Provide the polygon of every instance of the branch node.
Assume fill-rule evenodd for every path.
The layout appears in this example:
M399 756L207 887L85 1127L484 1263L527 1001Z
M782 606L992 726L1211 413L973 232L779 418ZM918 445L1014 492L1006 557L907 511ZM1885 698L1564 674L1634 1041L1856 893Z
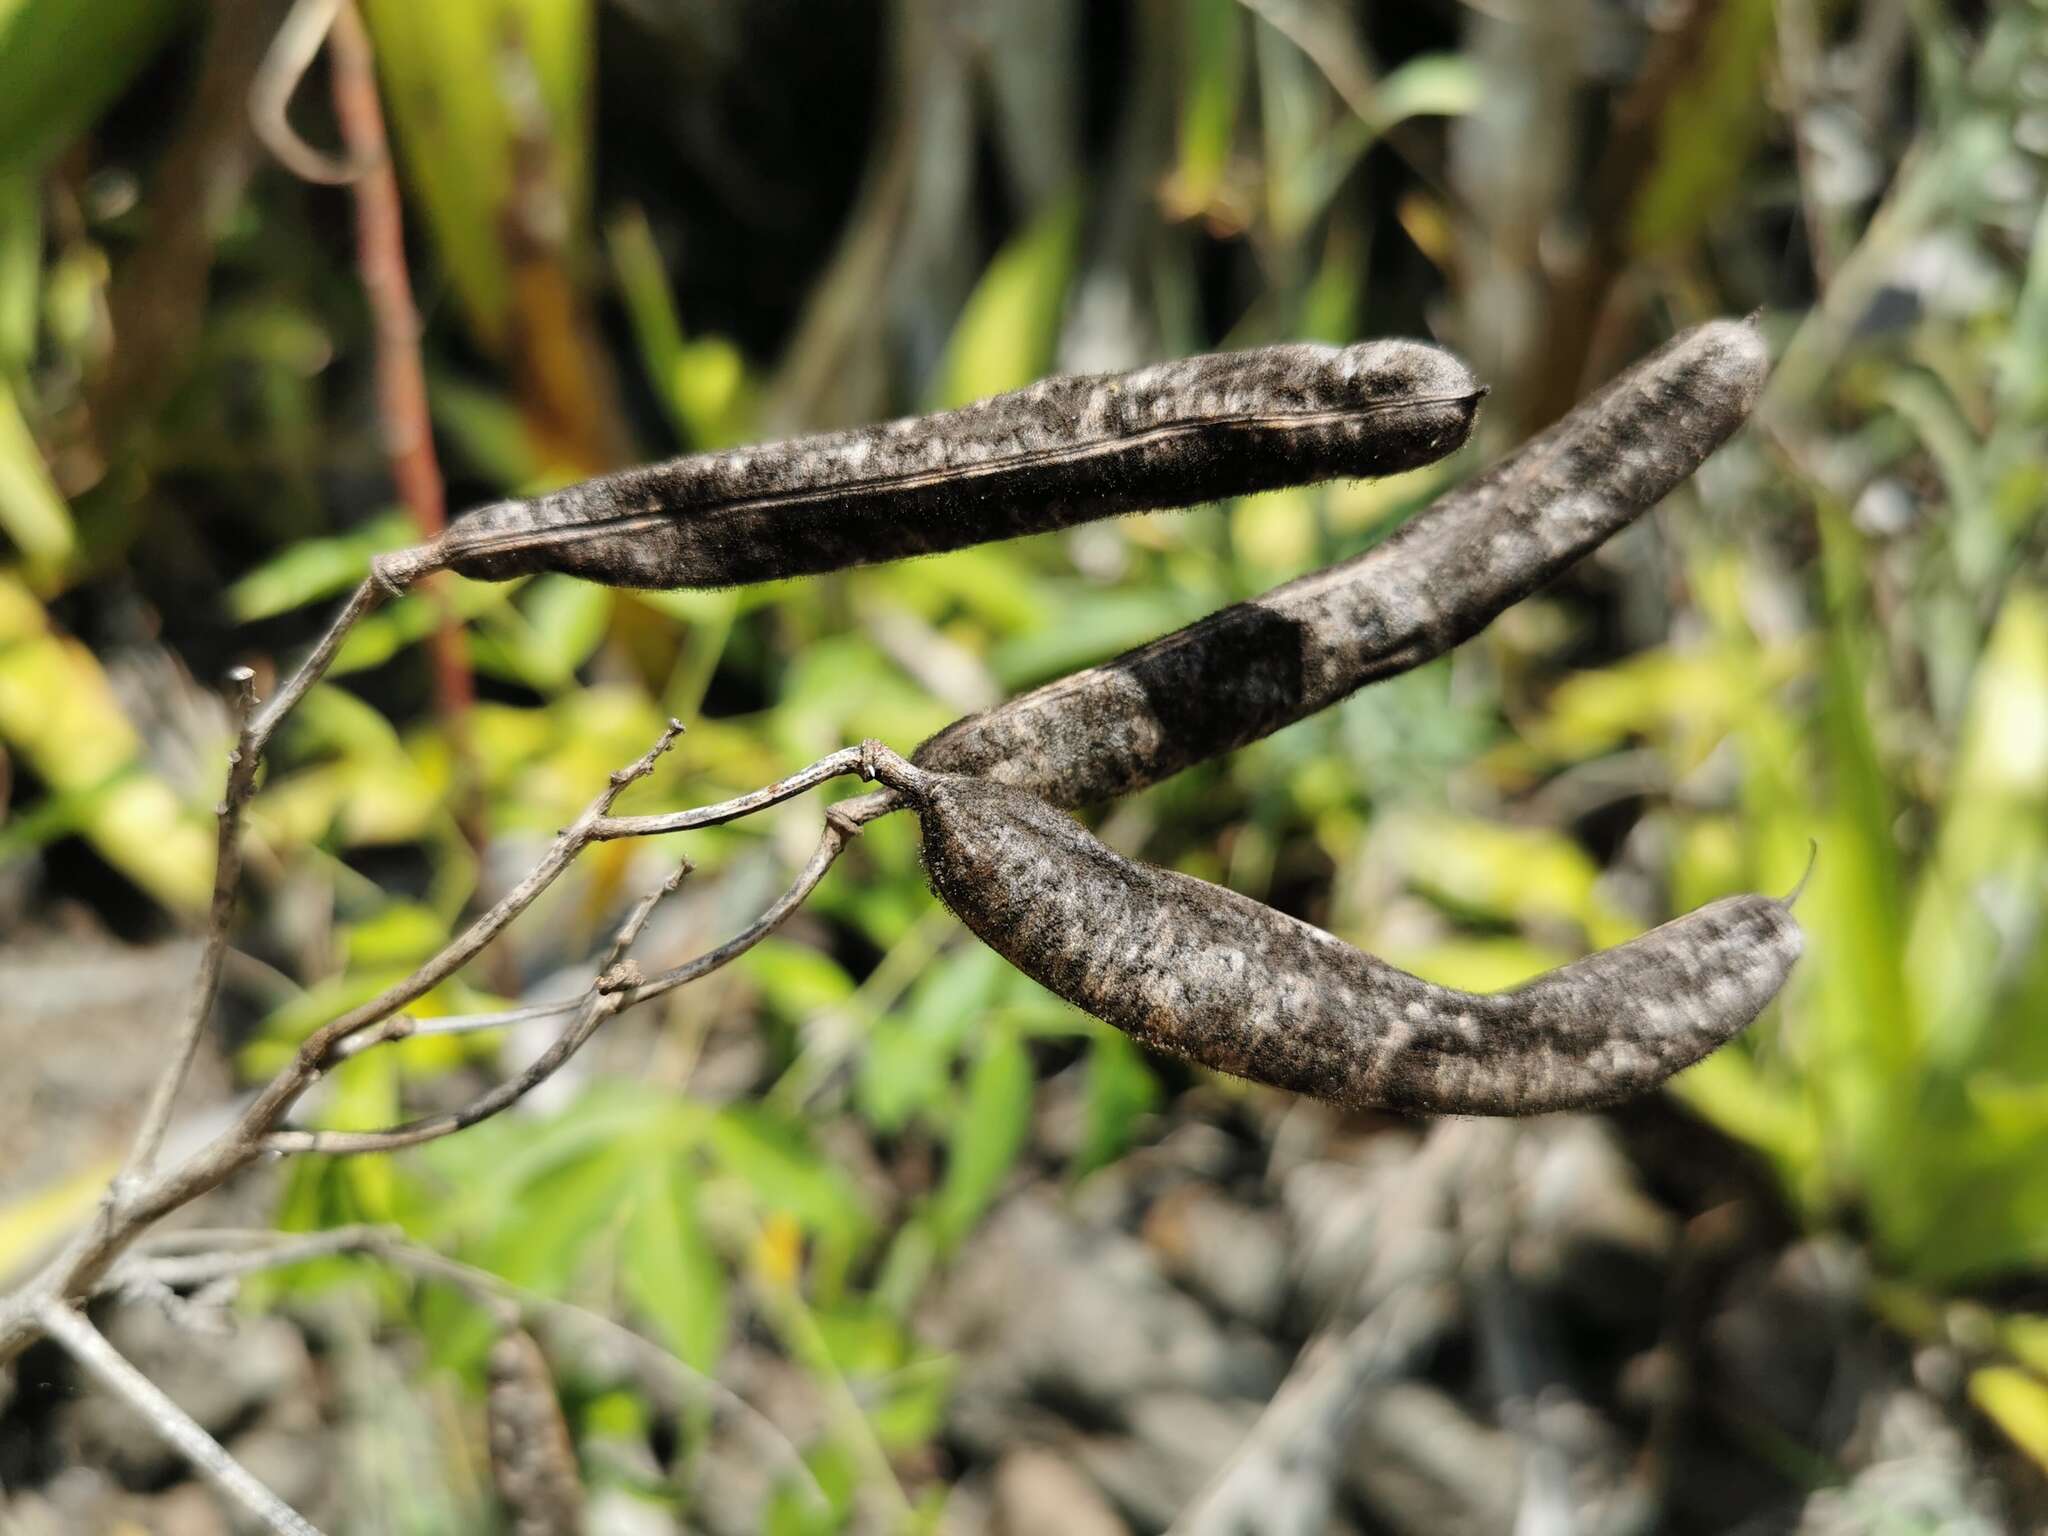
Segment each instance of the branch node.
M633 762L609 774L609 783L614 794L628 785L651 774L658 761L687 729L682 722L672 716L667 721L660 734L649 750Z
M608 995L632 989L642 984L645 978L637 961L629 958L620 961L606 970L596 981L595 990L602 995Z
M444 563L436 543L387 552L373 556L370 562L370 578L388 595L394 597L402 596L422 579L443 567Z

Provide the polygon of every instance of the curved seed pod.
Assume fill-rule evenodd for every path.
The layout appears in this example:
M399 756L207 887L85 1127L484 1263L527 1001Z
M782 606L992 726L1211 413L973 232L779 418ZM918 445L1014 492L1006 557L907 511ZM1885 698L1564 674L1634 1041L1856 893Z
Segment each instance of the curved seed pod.
M1288 583L1092 669L1071 675L948 727L918 748L914 761L932 769L992 776L1063 806L1086 805L1130 792L1322 710L1364 685L1442 655L1638 517L1689 476L1745 419L1767 375L1768 354L1753 322L1718 320L1685 333L1483 475L1446 495L1388 539L1358 557Z
M1146 1045L1223 1072L1340 1104L1416 1113L1519 1115L1603 1105L1646 1091L1723 1044L1751 1022L1780 989L1803 944L1786 904L1755 894L1725 899L1501 994L1471 995L1424 982L1321 931L1223 887L1124 859L1045 802L989 780L909 769L881 773L920 814L924 862L935 891L981 939L1053 992Z
M610 584L650 588L722 586L799 575L942 551L1100 518L1343 476L1384 475L1432 462L1463 444L1482 392L1464 365L1440 349L1409 341L1377 341L1342 348L1296 343L1170 362L1122 375L1056 377L961 409L786 442L692 456L591 480L535 499L504 501L468 512L406 562L408 576L443 565L484 580L555 570Z

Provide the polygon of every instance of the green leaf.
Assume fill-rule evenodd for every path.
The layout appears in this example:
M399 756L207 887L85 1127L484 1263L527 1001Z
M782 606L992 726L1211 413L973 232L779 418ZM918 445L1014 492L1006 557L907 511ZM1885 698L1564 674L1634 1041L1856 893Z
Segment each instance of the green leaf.
M436 631L445 612L459 622L468 622L509 603L520 584L472 581L458 577L450 581L445 573L437 579L438 591L431 595L414 591L361 620L349 634L328 674L330 680L381 665Z
M416 1236L437 1246L454 1247L464 1235L483 1236L517 1223L516 1207L533 1185L605 1148L628 1142L670 1156L695 1144L708 1118L700 1106L638 1083L598 1082L557 1113L545 1117L499 1116L427 1146L420 1156L449 1193L446 1205L423 1214Z
M348 960L352 967L393 967L417 963L432 955L448 940L447 924L433 909L416 902L393 900L367 919L349 925L343 936Z
M366 577L372 556L416 542L411 522L405 514L393 511L337 536L300 540L241 576L227 591L228 611L237 622L247 623L267 618L348 592Z
M838 1439L825 1439L805 1451L804 1460L827 1502L821 1508L813 1492L788 1475L779 1483L769 1501L763 1519L764 1536L830 1536L845 1529L852 1510L854 1496L862 1484L857 1455Z
M862 1402L871 1404L867 1416L876 1436L886 1449L905 1450L928 1441L941 1425L946 1398L955 1371L949 1357L920 1350L898 1316L869 1302L851 1302L815 1314L817 1334L833 1367L850 1381Z
M2012 327L2004 348L1999 383L2001 417L2025 430L2048 419L2048 202L2043 203L2031 235L2030 252L2022 289L2014 307Z
M1703 46L1665 101L1657 132L1656 173L1641 190L1631 214L1631 246L1640 253L1663 251L1689 242L1723 213L1771 118L1763 90L1776 35L1774 0L1729 0L1718 7Z
M789 940L771 937L751 949L740 963L745 972L761 988L771 1007L783 1017L800 1022L822 1011L845 1003L855 990L855 984L838 963L820 950Z
M41 213L41 189L35 177L0 172L0 383L18 378L34 357L41 298L43 228Z
M759 393L739 346L720 335L687 340L677 355L667 381L677 411L690 429L690 441L708 449L717 449L750 441Z
M991 1030L971 1070L949 1143L947 1167L932 1207L934 1231L943 1247L957 1247L992 1201L1027 1144L1036 1078L1028 1052L1015 1034L1007 1030Z
M728 1324L728 1279L726 1269L704 1232L698 1212L699 1183L674 1157L651 1155L646 1163L638 1196L624 1234L620 1256L622 1285L636 1306L654 1321L660 1338L675 1355L699 1370L713 1371L722 1350Z
M1830 1134L1859 1164L1874 1202L1872 1214L1896 1246L1912 1247L1915 1224L1925 1219L1918 1153L1896 1134L1901 1114L1912 1114L1922 1081L1919 1069L1922 1033L1912 1008L1914 993L1904 973L1905 925L1904 881L1895 833L1897 795L1878 747L1879 721L1870 708L1873 627L1867 612L1862 545L1842 513L1830 507L1821 518L1824 575L1829 601L1821 723L1830 798L1828 816L1816 833L1823 853L1800 915L1813 932L1825 936L1805 979L1819 999L1817 1046L1828 1069L1814 1082L1831 1122Z
M2014 945L2029 943L2038 926L2044 894L2040 873L2048 859L2048 603L2038 591L2019 585L2009 592L1979 662L1948 783L1947 801L1932 858L1918 880L1904 967L1926 1035L1930 1059L1953 1071L1982 1051L1994 1022L1998 982L2015 962Z
M593 22L590 0L480 0L417 6L404 0L366 0L365 14L374 38L378 67L400 157L470 323L487 350L500 353L509 343L515 305L514 243L507 235L517 196L533 197L534 187L515 183L519 156L543 147L546 190L560 199L558 215L572 231L583 228L588 190L590 45Z
M53 156L88 127L190 13L185 0L0 0L0 173L38 174Z
M855 1088L857 1107L872 1127L886 1136L900 1132L914 1116L935 1111L950 1092L951 1042L905 1024L890 1016L877 1023L859 1059Z
M614 273L637 341L644 370L666 408L679 438L690 448L700 450L724 447L742 441L754 410L754 392L743 356L736 346L722 338L686 339L656 244L643 212L635 206L615 217L606 233Z
M1670 1088L1696 1111L1726 1133L1763 1151L1777 1163L1781 1175L1803 1201L1812 1206L1827 1193L1813 1184L1824 1145L1820 1125L1804 1095L1766 1077L1746 1051L1731 1044L1673 1078Z
M956 949L921 976L906 1003L877 1021L858 1067L855 1102L874 1128L888 1135L900 1130L917 1114L936 1114L952 1095L952 1068L962 1043L990 1011L1007 967L1000 956L978 943Z
M612 1255L614 1240L622 1235L643 1176L649 1147L628 1135L592 1143L583 1154L545 1172L519 1190L503 1221L482 1237L478 1250L480 1263L507 1278L553 1296L566 1297L593 1266Z
M1430 892L1459 907L1502 920L1533 923L1565 915L1580 925L1596 948L1633 936L1634 926L1602 901L1597 890L1598 868L1578 844L1555 830L1534 826L1514 826L1473 818L1419 815L1402 820L1398 843L1413 879Z
M1207 608L1202 595L1175 588L1108 591L1071 585L1046 592L1055 605L1035 626L999 643L988 659L998 679L1006 689L1018 689L1102 660L1194 620Z
M1195 0L1179 9L1186 41L1178 132L1178 158L1172 182L1174 206L1191 213L1209 207L1220 190L1233 148L1243 86L1243 16L1235 0Z
M608 633L615 595L607 587L557 574L543 574L524 584L516 604L495 608L485 619L486 628L473 636L472 654L479 668L546 694L558 694L576 686L578 669L594 654Z
M1464 54L1422 54L1408 60L1380 80L1373 94L1374 126L1382 131L1413 116L1458 116L1472 112L1479 104L1483 83L1477 65Z
M49 584L76 548L76 536L68 506L51 479L9 382L0 376L0 527L20 552L31 582L39 587Z
M930 1443L945 1426L947 1405L958 1370L957 1362L949 1356L928 1355L905 1364L890 1375L885 1393L869 1414L877 1439L891 1451L907 1451Z
M596 653L612 617L612 595L608 589L561 575L543 575L527 584L518 604L530 630L530 643L555 669L555 675L573 683L575 672Z
M1541 973L1567 963L1573 956L1523 938L1471 936L1449 939L1419 947L1384 945L1384 958L1432 983L1474 992L1494 992L1517 986Z
M1157 1077L1136 1045L1119 1032L1103 1028L1092 1036L1087 1066L1084 1136L1071 1173L1078 1178L1112 1162L1131 1146L1143 1118L1157 1109L1163 1096Z
M283 1065L291 1049L319 1026L378 994L408 973L395 965L384 968L343 973L319 979L271 1011L257 1028L256 1036L241 1052L243 1068L255 1075L271 1072Z
M60 816L24 816L29 824L78 829L115 866L164 905L183 912L203 908L211 885L215 837L210 825L171 786L144 765L140 740L98 660L80 643L54 631L40 602L20 581L0 569L0 742L33 768L53 798L64 802ZM15 828L0 829L0 848L6 848Z
M848 1239L864 1234L871 1223L864 1197L843 1170L819 1154L800 1125L755 1105L733 1104L722 1107L709 1123L708 1140L720 1168L746 1184L760 1212L788 1215L805 1231Z
M562 470L545 463L517 403L507 395L450 372L436 370L430 378L429 403L434 426L451 440L458 461L466 458L484 477L507 491L524 495L538 494L559 487L564 478Z
M2024 1370L2008 1366L1984 1366L1970 1373L1967 1391L1973 1404L1996 1424L2013 1443L2035 1462L2040 1469L2048 1472L2048 1384Z
M2023 1365L2044 1378L2048 1378L2048 1316L2029 1314L2014 1314L2003 1319L2000 1329L2001 1341L2008 1352Z
M932 395L933 408L956 406L1029 384L1049 371L1065 296L1077 253L1082 206L1080 197L1069 194L1053 203L993 259L966 303L949 340Z

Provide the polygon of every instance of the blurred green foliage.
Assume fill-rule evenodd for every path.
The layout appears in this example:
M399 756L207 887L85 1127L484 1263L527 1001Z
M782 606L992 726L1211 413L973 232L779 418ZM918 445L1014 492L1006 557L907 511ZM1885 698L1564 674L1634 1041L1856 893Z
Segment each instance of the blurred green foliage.
M814 239L807 287L758 295L788 347L778 363L747 306L720 305L783 214L760 212L744 112L615 99L649 84L619 60L640 49L702 99L776 92L766 47L841 48L869 11L821 7L817 37L778 33L787 8L740 6L729 24L527 0L367 3L409 198L437 426L462 504L662 453L976 397L1063 368L1295 336L1440 329L1498 386L1485 431L1494 452L1678 322L1762 305L1782 361L1755 427L1641 531L1450 658L1108 812L1117 845L1283 905L1436 980L1496 988L1729 891L1790 888L1817 840L1807 960L1767 1021L1677 1084L1687 1105L1768 1159L1807 1221L1863 1225L1903 1328L1941 1296L2048 1262L2048 632L2048 219L2040 211L2048 18L2021 0L1968 9L1731 0L1665 53L1625 6L1578 10L1587 72L1559 74L1553 39L1484 8L1202 4L1045 8L1115 71L1119 120L1083 133L1087 68L931 25L920 0L898 4L869 121L804 120L782 175L871 138L865 183L834 188L837 248ZM62 894L104 863L151 905L107 918L132 934L187 919L205 898L221 717L181 726L122 681L129 651L161 639L206 676L234 656L288 652L409 523L387 503L343 198L262 169L201 208L153 201L185 126L161 101L225 90L187 7L125 0L0 0L0 524L15 553L0 579L1 853ZM1123 1155L1185 1079L1039 992L933 911L905 825L875 825L791 930L661 1013L646 1074L392 1158L298 1164L281 1219L293 1227L376 1219L532 1289L618 1314L710 1373L748 1318L850 1409L807 1455L840 1500L935 1432L948 1374L909 1329L927 1282L1026 1163L1078 1180ZM251 942L303 988L251 1024L241 1061L251 1073L428 954L673 713L691 730L627 808L712 801L866 735L906 748L965 709L1088 663L1371 542L1484 454L1395 482L1295 492L797 584L715 593L621 593L558 579L446 586L484 696L459 725L421 704L434 599L411 596L370 619L290 727L251 818L262 848L258 904L323 910L311 935L261 917ZM486 965L423 1000L421 1011L477 1009L589 954L620 907L684 852L674 840L597 850ZM213 269L187 340L147 358L163 389L145 421L122 421L94 381L152 333L116 327L149 250L198 218ZM688 837L716 940L798 855L814 806ZM318 1114L330 1125L382 1125L497 1048L428 1038L356 1060ZM2048 1462L2048 1356L2020 1317L1986 1354L1972 1393L2023 1449ZM405 1300L440 1366L475 1376L489 1320L433 1287ZM697 1097L689 1065L716 1029L759 1038L763 1093ZM1072 1072L1082 1124L1059 1157L1033 1150L1042 1079ZM907 1199L883 1196L834 1149L850 1132L882 1160L935 1170ZM630 135L654 122L699 153L665 162ZM462 825L468 795L489 837L481 860Z

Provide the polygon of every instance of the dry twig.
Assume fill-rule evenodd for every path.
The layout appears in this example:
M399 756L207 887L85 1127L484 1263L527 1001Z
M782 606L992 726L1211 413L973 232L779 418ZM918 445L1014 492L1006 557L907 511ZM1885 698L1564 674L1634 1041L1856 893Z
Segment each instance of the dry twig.
M643 1388L664 1404L703 1403L720 1415L744 1425L766 1459L779 1467L817 1508L827 1507L826 1495L795 1445L762 1411L714 1377L700 1372L660 1345L604 1314L525 1288L492 1273L409 1242L397 1227L353 1226L293 1235L258 1229L186 1229L151 1235L142 1252L125 1261L117 1282L132 1272L158 1287L210 1287L248 1275L341 1255L363 1255L422 1279L453 1285L478 1305L502 1315L506 1321L531 1330L554 1326L607 1342L621 1350Z
M142 1414L156 1431L227 1495L279 1536L320 1536L319 1530L294 1511L229 1455L213 1437L112 1346L81 1312L62 1302L49 1301L37 1309L37 1323L91 1376Z
M245 666L231 672L237 740L230 753L227 785L216 808L217 834L216 872L206 935L185 1018L173 1045L171 1064L155 1085L122 1177L129 1180L145 1178L151 1173L169 1125L175 1099L189 1071L217 995L238 888L242 851L240 818L253 787L256 764L254 673Z

